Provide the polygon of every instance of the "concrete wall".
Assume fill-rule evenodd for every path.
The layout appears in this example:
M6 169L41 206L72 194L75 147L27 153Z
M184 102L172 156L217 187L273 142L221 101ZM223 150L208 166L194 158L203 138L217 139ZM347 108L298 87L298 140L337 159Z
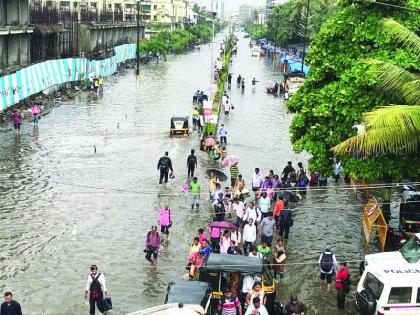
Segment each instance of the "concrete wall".
M100 47L106 47L110 48L115 46L117 43L126 41L130 43L135 42L137 38L137 27L135 24L109 25L95 25L79 24L79 33L80 52L84 52L86 54L92 52L96 50ZM140 31L140 39L144 39L144 26L141 26Z

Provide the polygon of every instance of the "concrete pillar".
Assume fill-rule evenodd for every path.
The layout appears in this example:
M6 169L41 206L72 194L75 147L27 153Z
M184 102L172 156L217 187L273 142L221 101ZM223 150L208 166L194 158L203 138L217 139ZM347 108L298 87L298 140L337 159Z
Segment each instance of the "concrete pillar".
M6 23L6 11L5 0L0 0L0 25L5 25Z
M0 70L3 70L5 66L5 60L6 54L4 50L5 50L5 46L4 42L5 40L5 36L0 36ZM1 76L1 71L0 74Z
M9 25L18 25L19 23L19 5L17 5L16 0L6 0L6 20L7 20L6 24Z
M20 11L20 23L21 25L25 25L29 23L29 4L28 0L21 0L19 1Z
M7 54L8 64L9 67L15 66L19 64L19 53L20 47L19 49L20 44L19 35L11 35L7 36L7 44L8 50Z

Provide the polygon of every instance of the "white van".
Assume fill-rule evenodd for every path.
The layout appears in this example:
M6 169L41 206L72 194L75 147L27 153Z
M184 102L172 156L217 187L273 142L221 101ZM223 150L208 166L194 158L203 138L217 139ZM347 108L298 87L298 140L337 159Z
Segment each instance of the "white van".
M365 256L365 268L357 287L356 306L360 315L411 315L420 314L420 233L416 233L399 251L379 253Z

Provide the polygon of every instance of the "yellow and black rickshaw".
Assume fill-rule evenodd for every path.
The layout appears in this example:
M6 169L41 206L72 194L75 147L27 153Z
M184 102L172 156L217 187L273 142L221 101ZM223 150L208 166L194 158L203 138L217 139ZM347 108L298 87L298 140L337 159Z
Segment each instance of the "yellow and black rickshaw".
M170 133L170 137L188 137L189 135L189 117L187 116L173 116L171 119Z
M276 297L276 285L273 276L264 264L262 259L246 256L238 255L220 254L212 253L209 256L205 264L200 268L199 277L199 281L208 282L211 286L213 298L212 304L217 305L218 301L222 298L224 290L229 283L232 284L232 278L238 283L240 289L245 276L251 276L260 281L263 289L267 298L266 308L273 309Z

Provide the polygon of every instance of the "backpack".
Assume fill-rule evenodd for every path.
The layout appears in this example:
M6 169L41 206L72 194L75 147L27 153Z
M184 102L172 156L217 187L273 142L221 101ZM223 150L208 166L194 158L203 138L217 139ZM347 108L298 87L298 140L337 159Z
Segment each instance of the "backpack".
M190 165L194 165L196 162L196 157L194 155L190 155L188 158L188 164Z
M321 261L320 263L320 267L322 271L327 273L331 271L333 266L333 254L331 253L325 253L325 251L322 255Z
M99 298L100 295L102 291L101 285L99 281L98 280L101 274L102 273L99 273L96 278L91 275L92 279L92 282L89 289L91 298L95 299Z
M167 157L165 156L166 157L162 157L160 161L160 165L161 169L168 169L169 167L169 162Z
M351 282L350 275L348 272L348 275L346 279L344 280L342 280L343 288L345 293L348 294L350 292Z

